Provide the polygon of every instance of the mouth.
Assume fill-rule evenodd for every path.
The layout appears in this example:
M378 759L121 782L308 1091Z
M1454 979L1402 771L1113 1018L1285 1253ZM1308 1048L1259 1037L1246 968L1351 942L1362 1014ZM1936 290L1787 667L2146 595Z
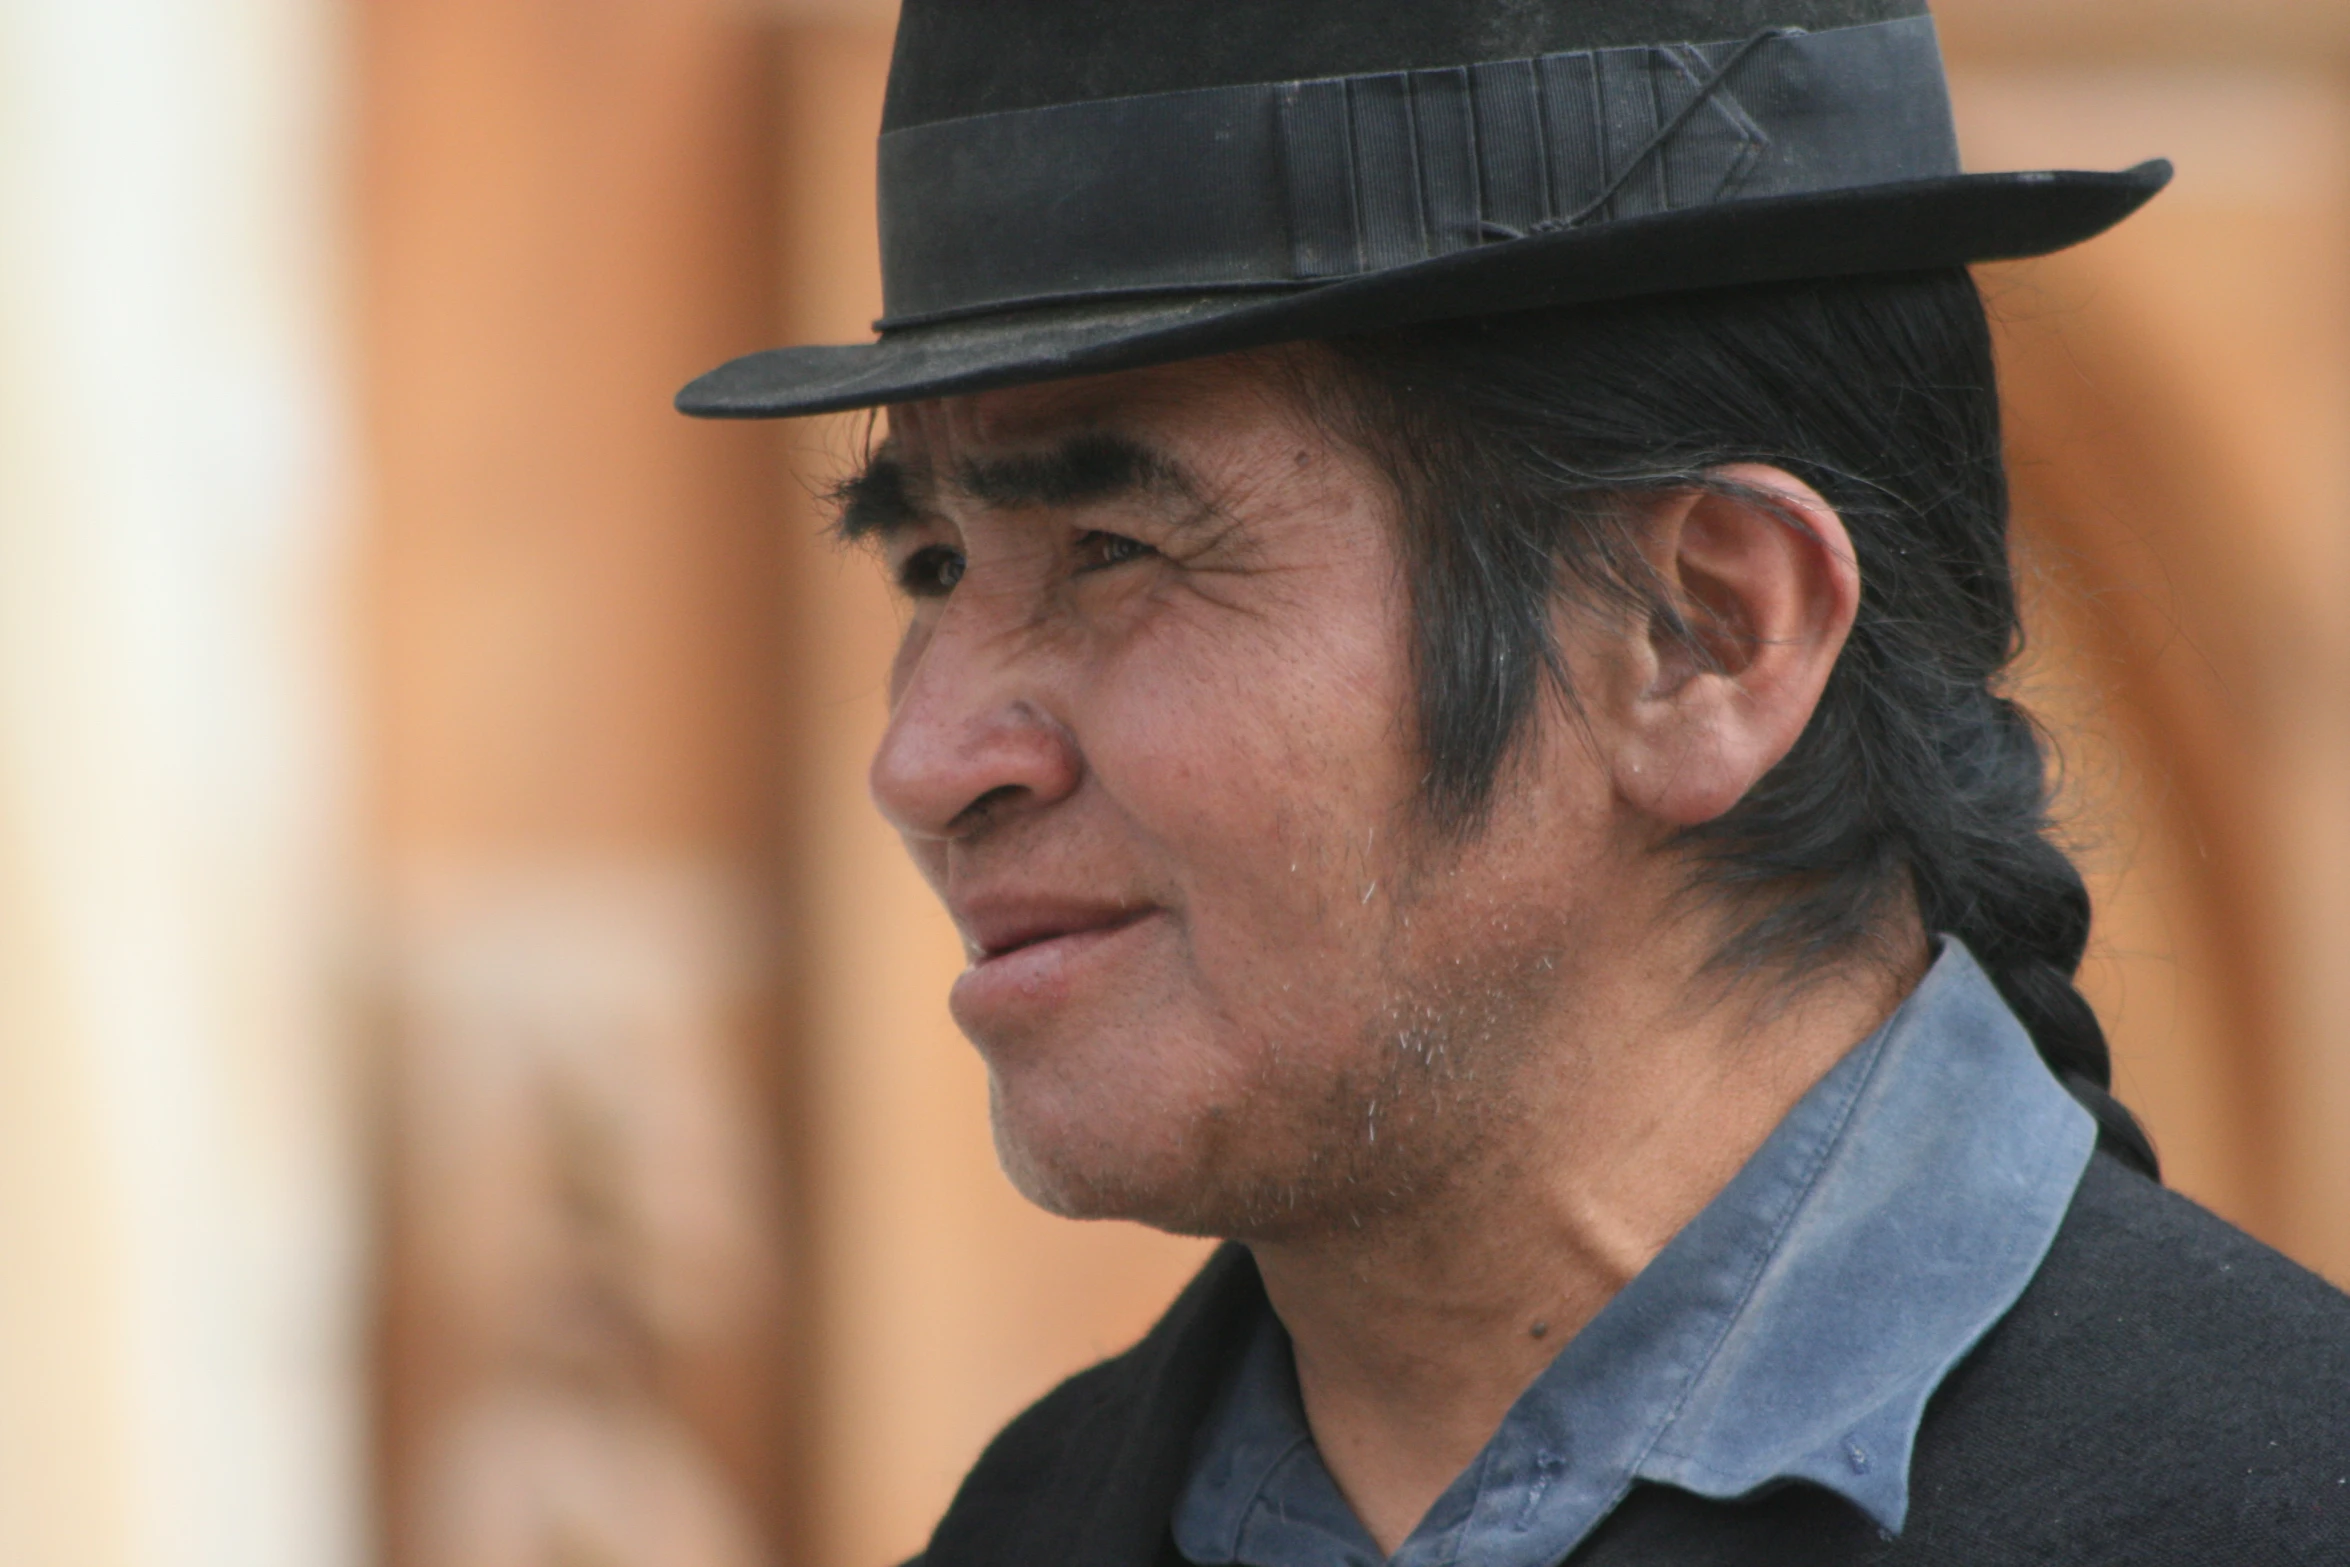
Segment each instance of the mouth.
M1157 911L1148 905L994 911L969 917L967 945L974 968L1052 944L1109 936L1137 924Z
M1082 986L1098 983L1107 972L1101 965L1133 960L1132 943L1165 911L1155 905L1024 903L965 908L961 915L971 964L954 985L950 1004L967 1025L985 1022L1008 1023L1014 1018L1052 1011Z

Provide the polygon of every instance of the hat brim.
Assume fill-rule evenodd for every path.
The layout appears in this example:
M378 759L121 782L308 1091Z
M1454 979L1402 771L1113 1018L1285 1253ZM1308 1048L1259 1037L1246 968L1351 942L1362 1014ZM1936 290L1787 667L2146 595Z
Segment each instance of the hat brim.
M2121 172L2056 171L1975 175L1720 203L1503 241L1398 268L1284 292L1115 298L1052 304L894 330L869 343L775 349L738 358L690 383L675 399L681 413L707 418L776 418L872 407L1154 365L1275 344L1436 321L1747 284L1923 270L2044 255L2094 237L2133 213L2170 181L2171 165L2156 159Z

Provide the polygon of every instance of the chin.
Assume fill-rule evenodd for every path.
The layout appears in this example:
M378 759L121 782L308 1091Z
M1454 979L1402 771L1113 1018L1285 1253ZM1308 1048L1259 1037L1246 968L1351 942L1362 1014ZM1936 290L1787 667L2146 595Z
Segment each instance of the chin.
M1293 1241L1353 1229L1425 1206L1468 1170L1499 1119L1489 1097L1507 1092L1509 1073L1490 1067L1464 1079L1451 1071L1473 1054L1456 1039L1438 1048L1397 1050L1392 1005L1310 1026L1286 1018L1259 1028L1241 1026L1172 987L1133 986L1111 1006L1081 994L1023 1017L957 1014L989 1069L991 1122L1000 1164L1021 1194L1049 1212L1075 1219L1121 1219L1177 1234L1259 1242Z
M1226 1205L1218 1200L1219 1172L1229 1174L1226 1110L1203 1102L1135 1062L1120 1070L1089 1070L1080 1075L1036 1066L1006 1070L990 1065L990 1118L999 1162L1016 1189L1037 1206L1067 1219L1123 1219L1179 1234L1227 1234L1213 1220Z
M1290 1242L1361 1227L1425 1204L1446 1186L1464 1152L1418 1115L1405 1115L1374 1142L1363 1138L1364 1119L1341 1085L1303 1119L1269 1116L1269 1107L1293 1102L1278 1093L1247 1093L1228 1103L1187 1092L1182 1074L1160 1079L1139 1071L1036 1082L991 1069L991 1121L1000 1165L1023 1196L1048 1212L1074 1220L1126 1220L1176 1235L1265 1243Z

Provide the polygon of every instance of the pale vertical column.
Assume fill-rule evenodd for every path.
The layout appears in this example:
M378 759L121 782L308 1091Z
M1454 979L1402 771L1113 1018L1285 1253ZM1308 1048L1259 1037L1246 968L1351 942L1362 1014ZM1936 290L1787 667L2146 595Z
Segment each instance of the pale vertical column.
M1068 1223L1028 1207L995 1167L983 1069L946 1014L945 992L962 965L958 939L865 793L865 766L885 720L884 671L900 625L875 568L821 539L822 509L806 498L853 459L866 421L849 417L793 427L802 480L791 522L795 758L805 1019L803 1074L816 1266L811 1558L832 1567L881 1567L917 1550L987 1438L1062 1377L1136 1338L1199 1262L1205 1248L1126 1225ZM786 336L795 341L861 341L880 307L874 236L873 151L891 37L887 25L792 28L784 44L783 143L786 153Z
M0 954L0 1562L15 1567L332 1567L361 1560L356 1201L342 1088L346 1037L331 997L343 846L340 413L334 326L335 9L317 0L79 0L0 8Z

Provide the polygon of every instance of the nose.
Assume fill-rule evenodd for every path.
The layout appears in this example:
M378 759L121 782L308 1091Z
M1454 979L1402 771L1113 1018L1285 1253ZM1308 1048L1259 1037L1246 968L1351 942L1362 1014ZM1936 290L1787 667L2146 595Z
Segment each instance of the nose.
M1074 792L1083 773L1082 756L1067 726L1053 716L1038 683L1025 672L1016 654L992 655L979 638L932 636L906 677L869 771L869 788L883 815L908 838L956 839L1015 814L1051 805Z

